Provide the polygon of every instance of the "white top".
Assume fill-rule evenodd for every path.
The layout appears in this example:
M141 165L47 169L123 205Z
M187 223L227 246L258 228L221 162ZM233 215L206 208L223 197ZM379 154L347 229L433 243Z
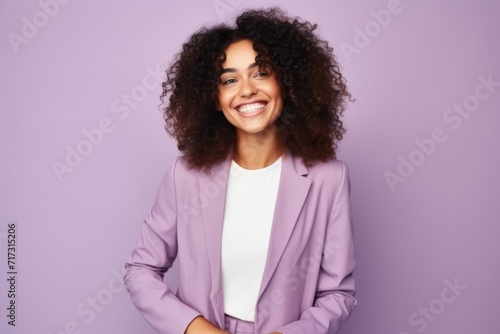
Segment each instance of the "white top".
M224 307L224 312L229 315L240 319L253 322L255 318L255 308L265 266L274 212L281 172L282 158L280 157L276 162L264 168L255 170L247 170L238 165L233 160L230 170L227 189L222 240L222 264Z

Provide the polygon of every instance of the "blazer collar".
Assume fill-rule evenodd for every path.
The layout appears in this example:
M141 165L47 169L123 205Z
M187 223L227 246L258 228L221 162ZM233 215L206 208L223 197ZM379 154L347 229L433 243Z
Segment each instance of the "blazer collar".
M284 155L280 182L277 196L274 216L265 268L259 293L259 299L266 288L273 275L290 238L310 188L311 181L303 176L308 175L308 170L302 163L301 159L295 158L290 155Z
M311 181L303 176L308 174L308 170L302 163L300 159L284 153L282 161L282 168L273 221L267 258L259 294L259 299L266 288L274 273L294 228L299 214L302 208L310 187ZM211 282L212 286L210 298L216 311L216 320L220 326L224 324L224 312L223 307L221 263L222 233L227 186L232 154L225 161L211 169L210 174L203 176L199 180L201 203L205 203L201 209L211 274Z

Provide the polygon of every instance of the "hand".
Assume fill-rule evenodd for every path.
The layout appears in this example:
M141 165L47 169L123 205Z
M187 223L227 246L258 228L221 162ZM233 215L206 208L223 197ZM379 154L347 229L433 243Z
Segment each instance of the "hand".
M193 319L193 320L188 326L185 332L185 334L226 334L228 333L224 331L217 327L213 324L201 316L199 316Z

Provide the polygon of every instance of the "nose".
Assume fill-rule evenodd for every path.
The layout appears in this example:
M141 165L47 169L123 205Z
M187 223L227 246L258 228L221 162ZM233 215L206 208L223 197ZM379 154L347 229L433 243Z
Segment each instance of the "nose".
M240 93L240 97L249 97L254 95L257 93L257 89L250 79L246 80L242 80L241 84Z

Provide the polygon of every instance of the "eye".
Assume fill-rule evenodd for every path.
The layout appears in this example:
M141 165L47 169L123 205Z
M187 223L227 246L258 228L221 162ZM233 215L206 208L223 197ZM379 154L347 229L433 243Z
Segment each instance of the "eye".
M232 79L228 79L221 82L222 85L228 85L232 84L236 82L236 79L230 78Z
M256 73L255 76L256 77L268 77L269 75L270 74L264 71L260 71Z

